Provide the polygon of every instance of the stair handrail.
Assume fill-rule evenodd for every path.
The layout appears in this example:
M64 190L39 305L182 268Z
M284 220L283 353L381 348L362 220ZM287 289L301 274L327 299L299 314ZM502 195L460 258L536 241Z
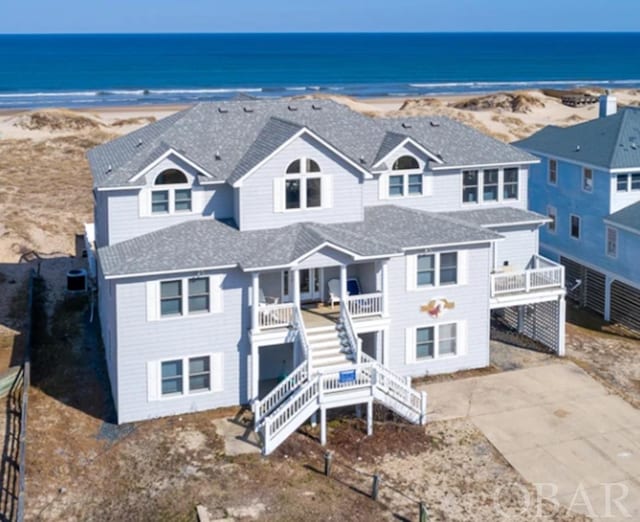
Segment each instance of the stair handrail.
M360 341L355 332L355 328L347 304L343 306L341 305L340 313L345 333L346 334L350 349L356 363L360 361L361 345Z
M307 374L311 376L312 368L310 353L310 347L308 339L305 325L303 320L301 311L299 306L294 306L294 319L293 323L298 335L298 338L301 344L304 358L307 365Z
M254 427L256 431L260 428L265 418L269 415L293 392L303 383L308 379L308 365L306 360L297 367L282 381L261 400L257 399L253 401Z

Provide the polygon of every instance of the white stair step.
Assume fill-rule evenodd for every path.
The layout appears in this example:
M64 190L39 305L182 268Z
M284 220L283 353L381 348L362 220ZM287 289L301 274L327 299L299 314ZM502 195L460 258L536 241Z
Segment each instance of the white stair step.
M324 340L333 339L333 340L337 339L337 335L335 331L333 332L320 333L311 335L307 335L307 339L310 344L316 341L320 341Z
M313 359L312 362L314 368L321 368L332 366L338 366L343 365L346 363L351 361L343 355L338 356L323 358L321 360L317 360Z
M336 339L331 339L333 340L328 340L324 341L309 343L310 347L312 351L318 349L333 347L339 348L342 344Z
M315 359L327 357L338 356L336 355L344 356L344 352L338 348L326 348L328 349L319 350L311 352L311 359Z
M307 328L306 330L307 336L317 333L334 332L336 331L336 324L326 326L318 327Z

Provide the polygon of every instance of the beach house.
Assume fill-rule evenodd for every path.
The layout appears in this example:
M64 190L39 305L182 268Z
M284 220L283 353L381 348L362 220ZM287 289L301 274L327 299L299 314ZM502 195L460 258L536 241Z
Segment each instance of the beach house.
M425 423L426 396L411 387L411 378L488 366L492 319L562 355L564 351L564 267L538 254L538 229L551 219L527 210L528 170L539 161L533 156L444 117L371 118L328 100L240 100L199 104L91 150L88 155L94 180L96 278L102 336L113 398L120 423L249 403L267 454L312 415L319 414L324 429L327 409L350 405L366 405L369 421L374 400L414 423Z
M568 295L582 305L604 316L604 320L610 320L640 330L640 188L640 108L626 108L618 110L615 97L609 95L601 97L599 118L565 128L549 126L515 145L540 157L541 163L532 166L529 181L530 209L547 216L552 219L540 233L541 254L566 266Z

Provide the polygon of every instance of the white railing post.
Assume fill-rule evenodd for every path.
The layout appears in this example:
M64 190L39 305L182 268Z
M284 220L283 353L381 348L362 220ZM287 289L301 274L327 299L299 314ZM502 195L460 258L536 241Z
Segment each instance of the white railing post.
M525 292L529 293L531 286L531 278L532 272L530 271L526 271L525 274Z
M420 419L420 424L422 425L426 424L427 404L427 395L426 391L421 391L420 396L421 400L420 401L421 414Z
M381 261L381 310L384 317L388 316L389 312L388 282L388 262L386 259Z
M259 272L252 272L252 297L251 301L252 309L252 328L256 331L260 329L259 312Z

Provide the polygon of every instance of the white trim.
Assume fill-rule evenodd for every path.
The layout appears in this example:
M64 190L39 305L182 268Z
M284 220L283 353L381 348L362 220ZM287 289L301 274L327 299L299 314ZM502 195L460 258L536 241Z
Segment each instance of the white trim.
M490 229L494 227L508 227L517 226L538 225L542 225L547 223L551 220L547 217L543 217L537 220L514 222L493 223L478 225L482 228L488 228Z
M461 271L466 270L467 260L467 255L461 255L461 251L455 250L444 250L446 251L416 253L407 255L407 261L406 265L407 275L407 291L421 291L437 289L455 288L467 284L468 279L466 274L462 275ZM456 254L456 283L452 284L440 284L441 256L444 254ZM434 274L434 285L418 285L418 256L433 256L434 260L433 270Z
M613 174L618 174L627 173L631 174L636 173L640 173L640 167L634 167L632 168L620 168L610 169L607 171ZM602 169L602 168L599 170L605 170L605 171L608 169Z
M160 321L167 321L187 318L202 317L221 313L223 311L222 282L225 276L221 274L213 275L198 275L147 282L147 320ZM161 289L162 283L179 281L181 284L181 313L163 316L161 310ZM207 311L189 311L189 281L193 279L208 279L208 295L209 305ZM149 312L150 307L154 305L149 301L155 290L156 301L155 308L155 314ZM154 317L154 319L149 319L149 317Z
M201 353L170 357L147 362L148 371L155 365L156 378L155 379L155 401L164 401L209 394L217 392L223 391L224 370L223 367L223 352L218 352L214 353ZM162 363L181 360L182 364L182 392L173 394L162 395ZM189 360L204 357L209 358L209 390L201 390L191 391L189 387ZM151 387L151 378L148 381L148 395L150 398L153 394Z
M485 164L478 164L456 165L447 165L431 167L431 170L436 171L446 170L450 169L455 170L461 170L459 169L469 170L489 168L497 168L506 167L527 165L531 165L540 163L540 160L537 159L535 160L512 162L505 162Z
M461 171L459 179L460 183L459 191L463 210L478 207L485 207L493 205L502 205L503 203L510 204L522 201L522 193L524 185L522 171L519 166L506 166L500 167L465 169ZM512 168L517 168L517 196L514 198L504 198L504 170ZM468 187L476 187L477 193L477 201L464 201L464 172L473 172L474 170L477 175L477 184ZM497 170L497 180L495 185L497 189L496 199L484 200L485 177L485 173L491 170Z
M459 246L476 245L488 243L492 243L498 241L502 241L506 239L506 237L502 236L497 238L454 243L434 244L425 245L417 246L403 247L401 251L406 252L414 250L424 250L422 251L438 248L458 247ZM427 253L432 253L430 252L424 252Z
M174 155L186 163L197 171L202 173L209 178L213 178L213 176L200 166L179 152L172 148L170 148L158 158L149 164L142 170L128 180L129 183L133 183L143 176L170 156Z
M433 322L426 324L421 324L407 329L407 341L406 354L407 364L418 364L427 363L440 360L457 358L463 356L467 353L467 347L462 344L466 341L466 320L457 320L455 321L449 321ZM417 330L423 328L432 328L434 333L433 340L433 357L421 359L417 357ZM456 325L456 334L455 338L456 344L455 349L455 353L440 355L440 326ZM408 354L410 348L411 346L412 352ZM409 346L409 340L413 341Z
M405 147L407 143L411 143L413 145L421 151L427 156L431 159L439 164L443 164L445 162L423 146L410 137L406 137L401 143L396 146L391 150L382 158L372 165L371 170L375 170L380 164L385 162L386 159L397 151L400 147ZM410 153L405 154L412 156L414 155Z
M290 138L278 147L256 165L234 182L232 184L233 187L241 187L243 180L251 175L260 168L267 162L305 133L317 141L322 145L354 167L362 173L366 179L370 179L373 177L369 171L365 169L343 153L331 145L319 136L306 127L303 127Z
M205 267L185 268L173 270L152 272L148 272L128 274L119 274L105 275L104 279L119 279L139 277L158 276L168 275L189 273L214 270L225 270L237 268L237 263L232 265L224 265L209 267Z

